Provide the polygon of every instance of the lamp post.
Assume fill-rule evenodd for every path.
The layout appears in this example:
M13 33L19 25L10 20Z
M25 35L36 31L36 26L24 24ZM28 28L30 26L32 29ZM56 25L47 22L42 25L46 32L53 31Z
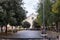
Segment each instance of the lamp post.
M42 34L46 34L46 30L45 23L45 13L44 4L45 0L41 1L43 2L43 11L42 16L43 14L43 27Z

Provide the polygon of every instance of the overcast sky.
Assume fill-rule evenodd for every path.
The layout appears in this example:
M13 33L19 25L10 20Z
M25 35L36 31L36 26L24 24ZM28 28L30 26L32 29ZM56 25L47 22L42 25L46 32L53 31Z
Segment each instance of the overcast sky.
M36 14L37 14L36 11L38 4L39 1L37 0L24 0L22 1L26 4L24 4L25 10L27 10L28 11L27 16L28 16L33 13Z

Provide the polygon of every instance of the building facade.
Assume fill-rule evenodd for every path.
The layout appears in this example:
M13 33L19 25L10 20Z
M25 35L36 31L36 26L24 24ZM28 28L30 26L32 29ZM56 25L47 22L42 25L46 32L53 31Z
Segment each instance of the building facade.
M25 22L26 21L30 23L30 28L33 28L33 21L36 19L37 15L36 15L33 13L24 20L22 21Z

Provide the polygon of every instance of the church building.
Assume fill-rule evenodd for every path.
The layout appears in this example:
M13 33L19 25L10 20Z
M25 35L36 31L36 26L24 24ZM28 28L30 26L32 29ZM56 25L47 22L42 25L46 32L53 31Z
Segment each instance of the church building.
M33 28L33 21L36 19L37 15L36 15L33 13L24 20L22 21L25 22L26 21L30 23L30 28Z

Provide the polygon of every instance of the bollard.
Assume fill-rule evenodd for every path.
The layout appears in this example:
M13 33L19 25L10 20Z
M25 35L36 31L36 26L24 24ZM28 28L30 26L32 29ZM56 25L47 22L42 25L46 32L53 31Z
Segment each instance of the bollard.
M51 40L51 38L48 38L48 40Z
M60 34L59 36L59 40L60 40Z
M57 36L57 39L59 39L59 36Z

